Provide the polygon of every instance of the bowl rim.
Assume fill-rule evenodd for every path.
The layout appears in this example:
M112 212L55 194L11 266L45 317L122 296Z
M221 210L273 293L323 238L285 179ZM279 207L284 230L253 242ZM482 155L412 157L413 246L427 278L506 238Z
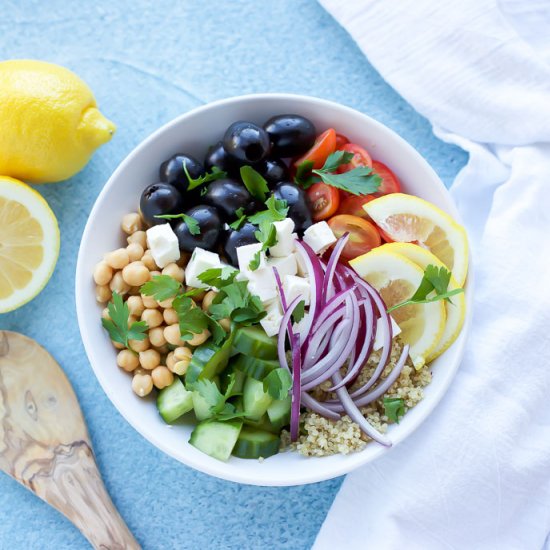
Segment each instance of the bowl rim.
M462 361L472 319L474 278L473 274L471 252L469 256L469 270L465 286L466 304L466 313L462 330L458 341L453 344L455 351L455 358L454 364L447 366L447 378L439 394L432 397L429 404L416 419L415 423L404 426L392 436L392 448L386 448L372 441L368 446L375 445L375 451L365 460L347 460L337 465L328 472L324 470L311 469L311 473L299 480L292 479L287 481L276 480L272 483L264 479L260 480L233 472L224 472L223 462L202 462L191 456L182 456L163 443L162 438L155 433L146 432L139 423L133 420L127 409L118 406L115 391L101 371L94 366L92 342L86 332L85 309L82 300L86 279L90 277L90 273L84 271L83 251L92 231L92 221L96 218L103 199L110 191L122 171L160 135L189 118L214 107L233 106L253 100L307 101L321 107L325 106L338 109L354 117L362 118L383 133L390 134L391 138L400 141L402 146L431 173L433 181L449 200L447 206L451 215L458 223L462 222L452 196L428 161L409 143L392 129L366 114L355 109L337 102L313 96L288 93L254 93L225 98L210 102L191 109L167 122L154 131L134 147L118 165L109 178L96 198L87 220L80 242L75 275L75 299L78 323L82 341L91 367L103 390L119 414L148 442L179 462L196 470L227 481L251 485L268 486L298 486L332 479L346 474L389 452L414 432L433 412L447 391ZM361 455L366 448L348 456Z

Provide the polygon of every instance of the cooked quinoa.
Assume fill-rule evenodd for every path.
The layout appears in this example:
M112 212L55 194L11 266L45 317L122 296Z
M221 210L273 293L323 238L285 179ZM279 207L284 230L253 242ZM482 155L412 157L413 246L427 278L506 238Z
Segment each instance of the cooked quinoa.
M371 439L362 432L359 426L346 415L342 416L340 420L336 421L325 418L314 412L306 411L301 416L301 432L297 443L290 443L290 434L286 430L281 433L281 448L296 450L304 456L324 456L341 453L346 454L363 449ZM388 425L393 422L384 414L383 398L402 398L407 411L423 399L423 388L431 382L431 373L428 366L416 371L409 358L398 378L385 394L376 401L360 410L372 426L382 433L386 432ZM365 384L375 369L380 357L380 351L372 353L365 367L349 390L352 391ZM390 359L382 375L381 380L387 376L395 366L401 354L403 344L398 337L394 340ZM329 379L313 390L311 394L319 402L336 396L326 391L333 384Z

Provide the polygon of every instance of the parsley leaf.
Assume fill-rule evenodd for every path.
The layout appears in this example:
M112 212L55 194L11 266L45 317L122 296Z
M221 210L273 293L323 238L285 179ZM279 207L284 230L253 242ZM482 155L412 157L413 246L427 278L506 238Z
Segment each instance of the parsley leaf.
M256 213L248 217L248 221L255 225L259 226L263 223L272 223L276 221L281 221L287 217L289 209L286 200L276 199L272 194L265 202L267 209Z
M175 214L155 215L154 218L165 219L182 219L188 228L191 235L197 235L201 233L199 224L195 218L184 213L179 214Z
M231 266L224 266L220 268L209 268L198 275L199 280L205 284L212 287L219 288L226 284L230 284L235 278L239 271Z
M269 189L266 181L253 167L246 165L240 168L240 173L242 181L252 197L262 201L265 201Z
M102 318L102 325L107 330L112 341L119 343L130 349L129 340L144 340L147 334L145 334L149 327L144 321L135 322L130 326L128 322L129 316L129 311L127 303L123 301L122 297L117 291L113 292L112 301L108 305L108 310L110 319L106 319Z
M244 212L244 208L240 207L242 208L237 209L235 213L237 217L237 219L230 224L229 225L232 229L237 230L238 230L243 226L246 221L247 217L245 213Z
M210 173L206 173L204 176L200 176L195 179L191 177L189 173L185 162L183 162L184 171L189 182L188 186L187 191L190 191L204 184L226 177L227 173L221 170L217 167L213 166Z
M383 401L384 410L384 414L388 417L389 420L399 423L400 419L405 413L405 409L404 400L401 398L384 398Z
M152 278L152 279L141 286L140 291L141 293L151 297L160 302L176 296L180 291L183 285L169 275L159 275Z
M277 244L277 235L275 226L271 223L267 221L263 221L258 230L254 234L258 241L262 243L261 249L256 252L249 264L249 268L252 272L259 268L261 261L261 253L266 251L268 248Z
M235 380L235 375L231 373L231 377L225 394L222 394L218 389L215 383L207 379L199 379L192 388L200 394L209 406L209 411L212 416L211 420L217 420L222 421L244 416L245 412L237 412L234 405L225 401L230 397Z
M448 286L450 281L451 273L444 266L438 267L434 265L428 265L424 271L424 275L418 288L410 299L392 306L387 311L389 313L401 307L416 304L421 304L435 302L441 300L445 300L452 304L450 298L455 295L464 292L464 288L457 288L449 291ZM428 297L432 292L436 292L432 297Z
M300 322L303 318L305 314L305 302L306 301L303 300L299 301L294 310L292 314L292 318L295 323L296 323Z
M180 294L173 302L172 306L175 310L178 316L181 338L184 340L191 340L194 335L202 333L205 329L209 329L211 333L213 342L218 345L225 337L225 332L217 320L210 316L200 308L195 306L191 298Z
M260 299L256 296L251 294L248 290L246 281L233 281L233 282L220 288L220 290L209 309L211 316L215 319L229 318L238 323L245 325L250 325L259 322L266 314Z
M313 184L313 178L311 172L314 164L313 161L305 160L298 165L295 176L295 182L300 185L306 189Z
M287 396L292 386L292 379L290 373L286 370L282 368L277 368L270 372L263 380L263 386L264 392L268 393L274 400L282 400Z

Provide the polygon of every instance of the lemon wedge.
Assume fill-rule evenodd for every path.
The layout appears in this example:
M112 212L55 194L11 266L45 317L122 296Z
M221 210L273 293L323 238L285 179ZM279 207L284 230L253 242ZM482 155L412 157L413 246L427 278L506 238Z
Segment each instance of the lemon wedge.
M8 177L0 177L0 314L17 308L34 298L45 286L52 274L58 257L60 240L56 217L46 202L40 194L22 182Z
M468 266L468 249L467 236L463 227L456 222L446 213L431 203L418 197L400 193L394 193L376 199L364 205L364 209L372 219L393 241L402 242L415 242L426 248L436 256L452 273L458 285L462 286L466 278Z
M444 330L440 340L435 349L431 352L427 358L428 362L432 361L444 352L457 338L462 328L465 318L466 306L465 295L462 293L451 297L451 303L444 301L446 312L446 322ZM437 257L427 250L417 245L409 243L399 243L395 242L386 244L380 247L380 250L400 254L417 264L424 271L428 265L434 265L440 267L444 265ZM453 290L460 287L451 274L449 285L449 290Z
M418 265L403 255L385 250L379 247L350 261L351 267L364 279L377 289L388 308L409 299L415 292L422 280L424 272ZM438 345L444 330L446 318L445 307L442 301L404 306L393 311L392 316L401 329L401 339L410 345L409 353L416 369L420 369L428 360Z

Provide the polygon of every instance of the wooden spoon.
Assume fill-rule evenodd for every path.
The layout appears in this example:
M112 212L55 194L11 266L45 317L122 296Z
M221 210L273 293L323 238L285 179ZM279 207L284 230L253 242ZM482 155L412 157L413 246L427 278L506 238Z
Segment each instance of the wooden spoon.
M0 468L63 514L76 526L95 548L119 550L140 548L114 506L105 488L96 463L84 418L71 385L61 368L48 352L32 339L14 332L0 331Z

